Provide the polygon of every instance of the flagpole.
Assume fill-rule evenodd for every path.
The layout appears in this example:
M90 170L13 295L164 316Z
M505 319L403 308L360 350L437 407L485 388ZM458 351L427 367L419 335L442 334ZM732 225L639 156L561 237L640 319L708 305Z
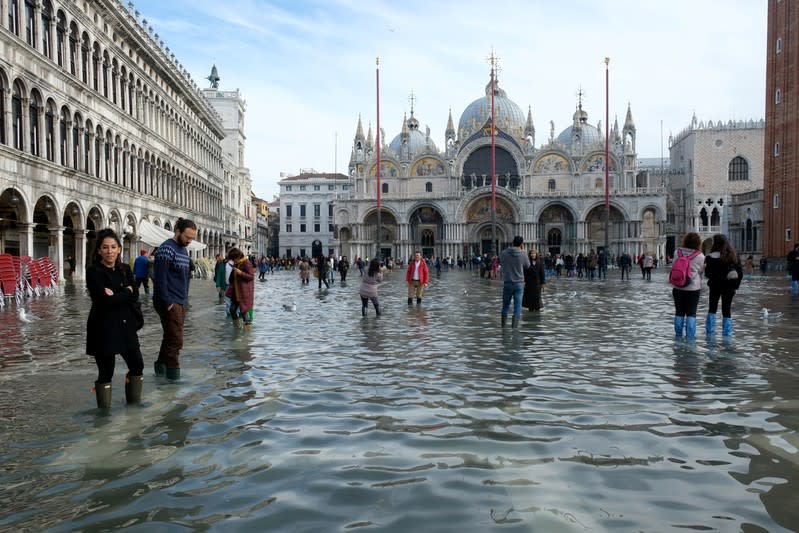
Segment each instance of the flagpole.
M610 252L609 249L609 217L610 213L609 200L609 168L610 164L609 155L609 72L609 57L606 57L604 61L606 66L606 103L605 138L605 214L605 261L609 261Z
M492 49L491 60L491 168L492 190L491 204L492 220L492 238L491 253L495 255L498 251L496 229L496 154L495 150L496 146L495 129L495 102L494 98L495 94L495 57Z
M381 259L380 239L381 240L381 177L381 164L380 153L381 149L380 128L380 93L379 56L376 59L376 96L377 116L376 125L377 123L376 144L376 172L377 194L377 223L376 246L376 258Z

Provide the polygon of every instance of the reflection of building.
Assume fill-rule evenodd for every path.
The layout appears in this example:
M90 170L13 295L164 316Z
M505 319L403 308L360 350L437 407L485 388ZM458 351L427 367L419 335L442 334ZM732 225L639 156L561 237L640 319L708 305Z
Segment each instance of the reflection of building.
M169 229L180 215L194 219L198 226L198 239L209 245L201 254L209 257L222 250L236 229L225 224L230 211L246 214L236 195L249 199L248 177L241 167L241 152L237 150L235 160L222 148L228 131L226 122L203 95L182 66L134 10L112 0L85 2L48 0L26 1L1 2L0 46L5 51L0 58L0 252L36 256L49 255L62 273L65 256L73 255L77 259L76 278L82 278L96 230L110 225L124 238L124 256L134 257L139 247L137 231L143 219ZM241 116L232 129L240 132Z
M670 172L666 177L670 189L669 216L673 215L677 236L689 231L697 231L705 240L717 232L727 234L740 253L761 253L763 237L761 208L757 205L740 206L736 203L752 203L750 196L763 187L763 157L764 121L712 122L699 122L694 115L689 127L670 139Z
M258 256L262 255L268 255L270 238L269 234L268 215L268 203L264 200L257 198L253 193L252 198L252 205L254 209L256 221L255 228L253 235L253 244L252 253Z
M764 193L764 220L766 236L763 248L764 254L772 259L778 258L782 263L786 255L799 240L799 83L795 75L799 70L799 41L796 37L796 29L799 25L799 13L794 2L768 1L768 11L766 86L766 126L764 149L765 174Z
M413 110L403 119L401 131L392 141L381 139L381 253L407 259L414 250L422 250L425 255L460 256L491 250L493 211L491 207L491 84L487 85L485 94L466 107L456 129L450 112L442 151L437 148L428 132L421 132ZM497 86L494 91L496 136L496 232L501 247L510 242L516 233L542 251L578 253L605 246L605 149L602 129L591 125L580 101L569 126L556 137L553 124L547 142L535 148L535 130L530 109L526 114ZM636 129L629 106L623 128L615 124L611 136L609 176L610 192L609 253L651 251L662 255L665 243L666 189L637 174ZM349 195L336 203L335 219L342 255L374 255L377 240L376 185L376 153L371 128L366 136L359 118L349 167L351 188Z
M322 252L326 255L337 253L334 241L333 203L336 197L348 188L348 178L342 174L324 173L317 173L311 169L280 180L280 223L279 252L280 256L294 257L299 256L310 256L312 252L312 244L316 242L320 243Z
M278 198L272 201L267 203L267 215L266 213L269 236L268 249L267 255L275 257L280 256L279 246L280 224L280 202Z

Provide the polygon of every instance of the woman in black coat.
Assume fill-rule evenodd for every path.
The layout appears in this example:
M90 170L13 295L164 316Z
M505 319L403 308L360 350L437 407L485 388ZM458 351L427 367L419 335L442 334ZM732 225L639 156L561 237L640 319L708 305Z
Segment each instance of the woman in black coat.
M127 404L140 402L143 377L143 358L140 350L137 330L138 326L134 306L138 300L138 292L130 267L120 261L121 241L112 229L104 229L98 233L92 255L93 263L87 271L86 284L92 303L87 322L87 334L86 353L94 357L98 368L98 376L95 387L98 408L109 408L111 400L111 383L114 371L116 354L121 354L128 367L125 386Z
M543 263L540 259L536 250L529 250L528 255L530 263L530 268L524 270L525 285L522 302L522 305L532 311L540 310L543 306L541 295L542 288L545 284L545 272Z
M736 292L740 285L743 274L740 262L735 251L725 236L717 233L713 237L711 251L705 258L704 272L709 288L709 302L706 323L706 334L714 334L719 299L721 299L722 307L722 336L731 336L733 332L733 324L731 312L732 301Z

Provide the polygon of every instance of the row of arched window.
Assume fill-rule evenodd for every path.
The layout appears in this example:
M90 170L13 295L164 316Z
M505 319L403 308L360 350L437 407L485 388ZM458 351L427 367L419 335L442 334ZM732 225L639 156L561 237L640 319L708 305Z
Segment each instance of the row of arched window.
M7 28L31 47L128 114L156 132L183 153L206 168L218 171L222 166L221 149L211 139L211 135L188 107L183 105L181 111L191 117L192 121L185 118L169 104L168 100L150 87L120 60L107 50L102 48L100 42L92 39L87 31L81 30L76 20L69 21L63 9L54 10L54 0L0 0L0 8L4 7L7 14ZM6 19L1 12L0 20ZM201 133L196 127L200 125Z
M107 182L116 184L133 191L178 204L189 209L221 217L222 205L221 191L181 170L154 153L131 142L118 133L78 111L71 111L67 105L58 106L52 97L45 101L37 87L27 91L24 81L18 78L14 80L10 94L10 113L6 113L8 94L5 74L0 68L0 141L16 149ZM10 121L10 138L6 135L8 118Z

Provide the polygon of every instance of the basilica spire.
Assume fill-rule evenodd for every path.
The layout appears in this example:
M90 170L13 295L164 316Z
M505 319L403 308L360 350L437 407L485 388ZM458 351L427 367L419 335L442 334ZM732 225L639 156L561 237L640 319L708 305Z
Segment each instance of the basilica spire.
M531 137L534 145L535 141L535 129L532 117L531 106L528 106L528 112L527 119L524 132L524 138Z
M628 102L628 107L624 126L624 130L627 131L635 132L636 128L632 116L630 104Z
M360 114L359 114L356 133L355 137L355 141L361 140L365 140L364 134L363 131L362 122Z
M374 145L374 141L372 132L371 123L370 123L368 128L368 132L366 141L366 145L367 149L371 149Z
M628 102L628 107L624 125L623 128L622 135L624 139L624 147L625 153L636 153L636 128L633 119L630 105Z
M445 132L445 137L447 141L451 138L454 139L456 132L455 133L454 123L452 118L451 107L449 113L447 124Z

